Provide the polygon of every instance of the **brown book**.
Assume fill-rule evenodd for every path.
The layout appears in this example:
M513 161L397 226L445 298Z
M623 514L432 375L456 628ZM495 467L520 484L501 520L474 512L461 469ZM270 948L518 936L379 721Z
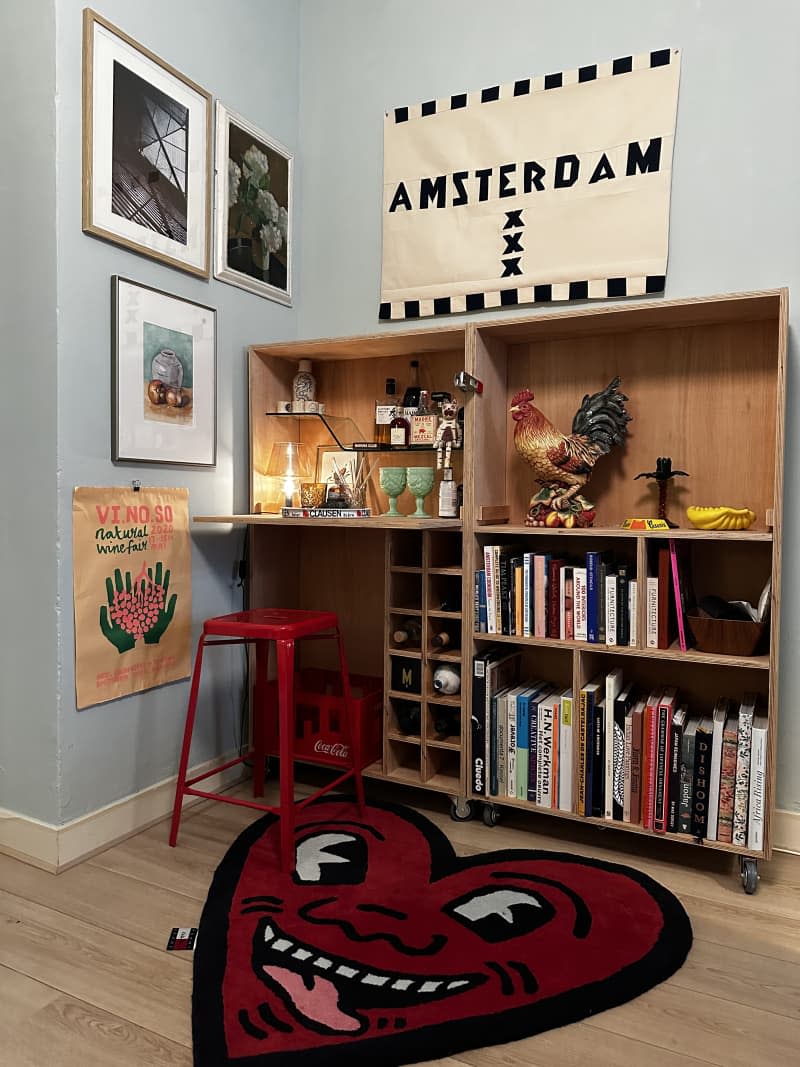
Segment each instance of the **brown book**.
M630 811L630 823L641 824L643 748L642 744L645 701L643 697L636 702L632 712L631 732Z
M668 649L677 636L676 618L669 547L664 547L658 549L658 632L657 645L659 649Z
M738 743L738 713L734 712L727 718L723 735L721 760L717 839L721 842L732 843L732 835Z

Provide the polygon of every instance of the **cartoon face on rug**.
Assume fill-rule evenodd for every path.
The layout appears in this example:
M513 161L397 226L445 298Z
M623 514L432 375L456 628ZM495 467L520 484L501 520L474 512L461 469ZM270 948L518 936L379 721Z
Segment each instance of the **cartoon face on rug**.
M198 1022L208 1048L207 1020L198 1020L198 983L221 986L225 1059L196 1059L196 1064L268 1063L273 1055L290 1064L293 1051L305 1065L318 1049L321 1063L338 1064L336 1053L368 1045L388 1063L403 1063L527 1035L626 1000L666 977L683 961L692 938L687 918L675 898L637 871L567 855L518 850L458 858L444 835L423 817L406 808L370 805L364 818L353 805L336 798L311 805L299 815L296 837L296 872L284 875L278 867L278 823L269 816L240 838L228 857L240 846L226 877L230 888L227 936L223 947L205 912L198 939L195 981L195 1048L198 1053ZM205 967L206 952L217 957L214 980Z

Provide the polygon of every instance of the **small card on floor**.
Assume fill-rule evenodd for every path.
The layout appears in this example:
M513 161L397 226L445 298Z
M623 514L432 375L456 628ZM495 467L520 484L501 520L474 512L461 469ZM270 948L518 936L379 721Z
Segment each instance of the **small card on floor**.
M166 947L168 951L179 950L193 950L196 944L198 928L173 928Z

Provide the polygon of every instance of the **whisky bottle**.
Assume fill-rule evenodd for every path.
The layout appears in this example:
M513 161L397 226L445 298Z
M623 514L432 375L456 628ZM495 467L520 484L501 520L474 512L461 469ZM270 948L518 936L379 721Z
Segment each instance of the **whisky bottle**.
M387 378L385 385L386 394L384 400L376 404L375 415L375 439L379 444L388 446L390 442L390 424L395 415L397 402L396 397L396 382L394 378Z
M410 424L408 419L403 413L403 409L398 406L395 410L394 416L391 420L389 426L390 443L391 447L404 448L408 447L410 438Z
M395 644L399 646L418 647L421 642L421 635L422 631L421 624L417 619L409 618L393 632L393 640Z

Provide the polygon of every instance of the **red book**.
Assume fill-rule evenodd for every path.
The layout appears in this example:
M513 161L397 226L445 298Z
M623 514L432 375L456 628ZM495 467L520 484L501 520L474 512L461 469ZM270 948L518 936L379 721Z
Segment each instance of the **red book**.
M655 753L655 777L653 827L656 832L666 832L668 815L668 793L670 758L671 725L677 698L677 688L668 686L663 692L658 703L656 746Z
M642 825L646 828L653 829L653 824L655 801L657 747L658 725L658 708L661 694L659 690L649 695L645 708L643 728L642 820Z
M641 824L642 816L643 724L645 705L645 699L640 697L633 709L632 714L631 749L631 782L630 821L634 824Z
M669 547L665 547L658 549L658 616L657 647L661 649L668 649L675 637L675 621L674 602L672 594L672 582Z
M563 559L551 559L548 562L547 595L546 638L560 638L560 572L565 563Z

